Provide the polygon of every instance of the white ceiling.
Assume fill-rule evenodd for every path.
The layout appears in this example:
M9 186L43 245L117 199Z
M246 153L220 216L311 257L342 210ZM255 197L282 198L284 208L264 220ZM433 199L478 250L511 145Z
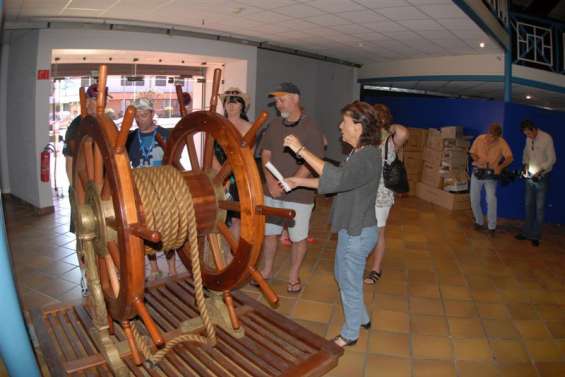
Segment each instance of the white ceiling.
M39 18L56 19L126 21L203 31L248 38L256 41L267 42L362 64L398 59L501 52L500 48L450 0L6 0L7 21L26 21ZM478 46L480 42L487 43L483 49Z
M398 88L407 89L459 97L483 98L497 100L503 100L504 96L504 82L466 81L388 81L369 84L372 86L377 86L387 88ZM512 102L547 108L555 110L565 111L565 94L545 90L517 84L512 84ZM525 97L530 95L530 99Z

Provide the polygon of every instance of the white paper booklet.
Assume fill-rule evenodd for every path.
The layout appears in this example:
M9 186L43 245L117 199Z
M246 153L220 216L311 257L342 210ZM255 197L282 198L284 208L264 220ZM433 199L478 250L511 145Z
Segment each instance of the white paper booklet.
M286 193L292 190L284 180L284 178L278 169L277 169L270 161L265 164L265 166L281 184Z

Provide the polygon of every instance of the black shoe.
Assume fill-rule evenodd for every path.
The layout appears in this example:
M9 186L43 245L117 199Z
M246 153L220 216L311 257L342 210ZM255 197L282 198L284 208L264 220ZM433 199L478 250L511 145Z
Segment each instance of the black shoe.
M535 247L539 247L540 243L540 241L538 240L531 240L532 245Z
M481 231L483 227L482 225L475 223L474 224L474 230L479 231Z
M367 330L369 330L371 327L371 321L368 322L364 324L361 324L361 327Z
M489 228L488 233L490 237L494 237L495 235L495 229L490 229Z
M520 240L527 240L528 238L524 235L521 233L517 234L515 237L515 239Z

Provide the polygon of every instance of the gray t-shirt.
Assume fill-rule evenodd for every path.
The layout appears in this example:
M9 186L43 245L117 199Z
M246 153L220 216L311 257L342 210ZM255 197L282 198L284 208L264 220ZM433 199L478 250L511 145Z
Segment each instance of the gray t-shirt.
M323 194L328 193L337 193L331 209L331 227L333 232L337 232L342 229L346 229L349 235L354 236L361 234L362 229L377 224L375 213L375 193L378 187L382 169L382 162L381 151L375 146L366 146L354 152L338 167L326 163L320 178L318 192Z

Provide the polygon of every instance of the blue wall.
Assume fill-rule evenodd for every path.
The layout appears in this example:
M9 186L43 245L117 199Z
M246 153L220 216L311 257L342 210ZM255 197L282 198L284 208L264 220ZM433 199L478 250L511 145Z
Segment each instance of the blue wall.
M504 125L504 137L509 144L513 152L515 161L512 165L512 169L520 167L525 139L519 128L521 121L525 119L530 119L541 129L553 135L557 157L557 163L552 173L547 202L546 221L553 223L565 223L565 196L559 194L559 187L565 187L565 171L560 163L560 139L565 140L565 113L516 104L506 104L502 102L482 100L415 97L379 97L365 96L362 100L371 103L382 103L388 105L394 117L394 121L410 127L423 128L437 128L445 126L463 126L465 134L475 136L485 132L489 124L493 122L498 122ZM505 187L500 187L498 197L498 212L500 217L511 218L523 218L523 200L524 193L523 182L519 181Z

